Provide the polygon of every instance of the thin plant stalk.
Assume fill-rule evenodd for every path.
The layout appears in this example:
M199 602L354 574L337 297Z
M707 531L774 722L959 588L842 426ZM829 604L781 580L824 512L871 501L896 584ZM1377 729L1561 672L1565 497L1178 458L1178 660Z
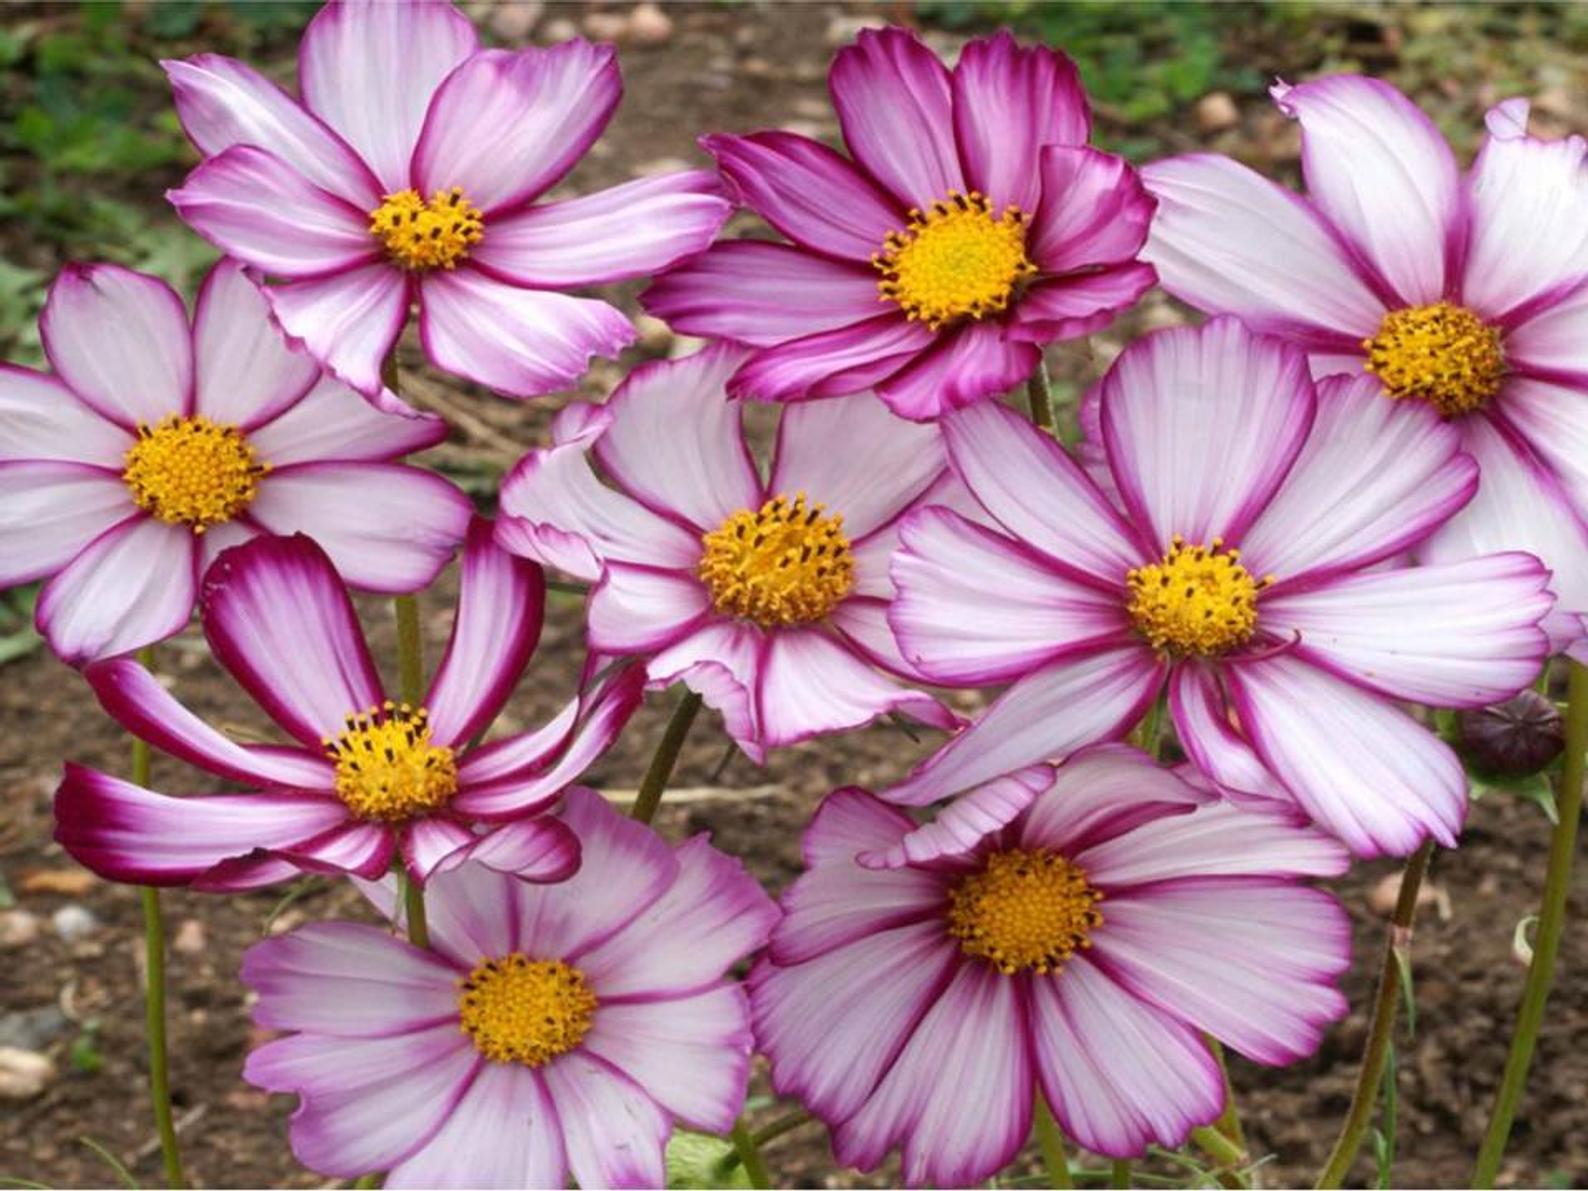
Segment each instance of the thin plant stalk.
M771 1188L770 1177L756 1141L744 1120L740 1118L735 1124L730 1136L751 1187L759 1189Z
M1132 1163L1128 1160L1115 1160L1110 1163L1110 1187L1114 1189L1129 1189L1132 1185Z
M1062 1132L1049 1107L1043 1094L1039 1090L1035 1092L1034 1117L1034 1131L1050 1186L1061 1191L1068 1191L1074 1187Z
M1225 1091L1225 1107L1215 1125L1218 1131L1232 1142L1244 1153L1247 1148L1233 1086L1223 1046L1218 1039L1208 1035L1205 1039L1210 1051L1219 1067Z
M393 597L397 626L399 685L402 701L417 708L423 697L423 660L417 596L410 594ZM423 886L405 875L400 873L408 938L415 946L428 948L429 943Z
M1050 432L1054 429L1055 421L1051 398L1051 391L1046 363L1044 358L1037 365L1027 382L1026 391L1031 419L1034 425Z
M1410 947L1418 895L1434 849L1433 840L1428 840L1411 856L1403 872L1384 955L1364 1057L1348 1113L1339 1136L1315 1184L1316 1188L1339 1188L1353 1165L1367 1132L1378 1097L1400 999L1401 964Z
M149 1061L149 1087L167 1186L182 1189L186 1184L171 1105L166 1017L166 935L159 889L144 886L140 891L144 929L146 970L145 1024ZM134 736L131 751L132 782L146 787L150 781L151 756L149 743ZM138 659L146 669L153 669L154 648L146 647L138 652Z
M1509 1054L1483 1143L1480 1148L1471 1182L1473 1188L1493 1188L1506 1148L1514 1117L1522 1096L1553 981L1555 964L1565 920L1585 778L1585 756L1588 752L1588 668L1572 660L1569 665L1564 757L1557 796L1558 816L1552 834L1532 959L1529 965Z
M630 813L632 818L649 824L654 817L688 735L702 704L701 696L690 690L686 689L677 704L643 778Z

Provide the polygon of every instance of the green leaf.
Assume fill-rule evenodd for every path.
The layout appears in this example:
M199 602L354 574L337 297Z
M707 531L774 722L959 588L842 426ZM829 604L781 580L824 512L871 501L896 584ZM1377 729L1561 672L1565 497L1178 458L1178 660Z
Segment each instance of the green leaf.
M742 1165L735 1163L730 1167L729 1160L737 1156L732 1142L719 1137L681 1129L674 1132L668 1143L666 1153L667 1184L668 1188L748 1188L750 1184Z

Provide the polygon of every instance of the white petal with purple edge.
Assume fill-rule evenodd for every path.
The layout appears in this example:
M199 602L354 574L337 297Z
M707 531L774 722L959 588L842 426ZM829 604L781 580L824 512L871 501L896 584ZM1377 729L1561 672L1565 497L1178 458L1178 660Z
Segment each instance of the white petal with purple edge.
M120 471L126 451L134 444L133 436L121 425L109 420L80 399L55 377L12 365L0 364L0 421L5 427L5 437L0 442L0 462L45 460L88 464Z
M530 398L570 386L585 372L593 356L615 357L637 334L627 318L604 301L522 288L493 280L477 270L465 268L450 272L431 272L420 284L420 335L429 359L439 367L510 396Z
M276 468L323 460L379 462L392 460L437 444L447 436L446 422L433 414L384 412L334 376L323 376L300 400L249 435L249 441L261 458Z
M1573 403L1577 400L1576 394L1588 381L1588 284L1575 288L1542 306L1506 333L1503 342L1504 359L1511 372L1495 401L1495 406L1510 415L1515 407L1529 404L1526 394L1557 384L1570 389ZM1541 374L1543 381L1531 379Z
M1579 519L1588 519L1588 384L1567 386L1515 376L1509 380L1498 402L1506 422L1554 472L1569 497ZM1588 382L1588 351L1583 354L1584 380Z
M1018 837L1022 846L1058 851L1070 856L1115 839L1126 838L1146 824L1187 815L1211 799L1141 751L1123 744L1105 744L1080 752L1058 768L1055 781L1039 795L1020 824Z
M1276 781L1232 722L1216 666L1186 661L1172 669L1169 690L1169 707L1181 745L1200 771L1215 782L1231 797L1242 795L1263 796L1273 791Z
M141 423L154 424L167 415L191 413L193 396L193 355L186 309L180 297L162 280L117 266L68 264L51 284L39 322L40 337L53 369L74 394L106 418L129 430Z
M214 421L235 425L247 432L273 420L304 397L321 375L318 365L307 353L291 350L270 317L268 303L239 263L225 258L210 270L197 297L193 332L196 375L195 411Z
M963 856L972 852L983 839L1008 825L1054 782L1055 773L1051 766L1033 766L992 781L956 797L930 821L909 831L895 846L884 850L859 853L858 860L863 867L900 869L910 865L924 865L945 856Z
M587 613L589 646L612 654L643 654L668 647L699 626L712 609L712 601L704 585L693 575L611 562L590 594Z
M752 759L762 764L766 752L761 737L757 694L760 684L764 635L755 628L734 620L717 620L709 623L652 658L647 664L651 689L662 689L680 680L702 697L706 705L722 714L726 731Z
M1280 84L1271 90L1278 108L1301 123L1302 167L1311 201L1337 228L1341 229L1394 289L1404 305L1414 306L1441 301L1449 286L1445 267L1454 254L1456 237L1465 233L1463 196L1456 158L1431 119L1406 96L1382 80L1342 74L1291 87Z
M358 268L321 278L268 287L265 292L276 319L295 344L299 344L337 376L372 399L383 391L382 367L408 316L411 283L405 273L381 260Z
M760 401L791 401L840 396L864 391L887 379L933 345L937 336L921 322L908 320L899 312L890 312L863 322L851 323L789 341L756 353L740 368L728 385L729 396Z
M428 1142L387 1173L382 1185L394 1188L472 1187L487 1188L561 1187L567 1181L568 1169L559 1113L538 1072L520 1065L486 1063Z
M1453 848L1467 809L1467 781L1460 763L1449 747L1393 703L1330 674L1300 658L1284 654L1228 668L1227 679L1246 735L1266 764L1319 826L1342 840L1357 856L1408 855L1427 837Z
M325 6L310 23L299 45L299 80L306 107L339 133L365 158L388 193L410 187L410 160L434 92L450 72L476 49L477 39L472 23L451 4L434 0L403 4L366 0Z
M13 586L54 574L103 533L127 519L141 516L124 481L116 473L68 461L0 461L0 588Z
M1011 389L1033 373L1042 356L1036 346L1007 337L998 323L976 322L938 333L935 343L892 376L877 384L877 394L897 415L917 420L933 419Z
M577 1049L546 1065L540 1073L557 1111L572 1177L580 1187L661 1187L667 1182L664 1154L672 1123L661 1109L633 1080L600 1060Z
M452 854L441 862L442 871L467 863L476 863L521 880L536 882L554 882L566 880L578 870L582 856L580 840L570 829L554 818L540 817L516 820L478 837L466 848Z

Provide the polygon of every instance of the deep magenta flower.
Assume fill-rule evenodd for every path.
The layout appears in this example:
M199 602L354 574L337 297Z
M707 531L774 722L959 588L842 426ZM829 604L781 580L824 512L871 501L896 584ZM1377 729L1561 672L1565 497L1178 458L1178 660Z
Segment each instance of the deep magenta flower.
M567 1187L658 1187L665 1186L664 1149L675 1120L715 1133L729 1132L744 1101L752 1041L744 990L724 976L741 957L760 947L777 916L776 908L740 865L697 836L673 848L588 789L573 788L557 820L582 842L584 863L576 877L556 885L532 885L472 863L435 877L426 894L431 950L420 950L371 925L319 922L257 944L245 955L241 978L258 996L253 1015L260 1026L291 1033L251 1053L243 1077L258 1086L301 1098L290 1128L291 1147L302 1164L326 1176L384 1170L386 1187ZM395 917L398 908L389 883L366 889L378 906Z
M300 102L239 61L211 54L166 64L183 127L206 159L169 198L198 233L281 283L267 291L279 324L331 370L368 396L379 395L382 364L417 302L420 337L433 364L512 396L532 396L565 387L582 375L592 354L613 355L635 337L630 321L608 303L561 292L653 273L708 245L730 210L710 172L690 171L641 179L581 198L537 203L575 165L607 125L622 92L614 51L579 40L513 52L479 48L473 25L448 3L330 3L310 22L299 48Z
M498 538L505 547L594 583L587 612L590 649L610 655L645 657L653 689L683 681L723 714L728 733L758 762L766 749L861 725L894 710L946 729L958 721L934 699L878 671L878 665L906 678L916 677L898 653L884 616L892 587L886 575L900 517L920 499L951 500L962 489L950 479L939 430L899 419L868 394L783 409L768 475L762 480L743 434L742 409L726 400L723 385L744 359L744 350L719 343L686 358L638 367L604 405L573 404L557 418L552 447L528 453L502 484ZM603 484L592 463L617 487Z
M1549 625L1555 649L1582 644L1582 614L1588 610L1588 187L1582 137L1549 142L1527 135L1528 101L1511 99L1488 112L1486 142L1465 174L1431 120L1399 91L1378 79L1338 76L1272 91L1281 110L1300 121L1307 196L1299 196L1226 158L1202 155L1158 161L1143 172L1160 205L1145 256L1157 265L1166 290L1204 311L1234 314L1255 328L1285 337L1309 352L1314 375L1365 374L1399 408L1431 407L1450 422L1482 471L1476 497L1417 549L1420 559L1442 562L1500 550L1529 550L1549 566L1561 612Z
M539 640L545 584L540 569L495 547L488 521L472 524L463 556L459 602L447 648L421 707L388 701L345 588L323 551L306 537L263 537L221 554L208 576L201 619L214 656L295 742L288 746L235 743L183 706L141 665L125 659L96 663L84 672L105 710L124 727L172 756L250 788L250 792L174 798L93 770L70 764L55 800L56 838L77 861L110 880L221 891L255 888L310 870L381 876L397 854L416 881L470 859L535 880L563 880L579 863L578 841L560 821L540 815L611 743L641 699L643 675L632 667L579 694L544 728L473 748L470 742L491 723L511 693Z
M53 281L40 320L41 338L54 375L0 364L0 588L47 578L37 604L38 627L58 656L74 664L136 650L182 630L193 612L202 573L219 551L261 532L310 534L323 544L351 584L368 590L405 593L426 586L448 561L464 534L472 510L466 497L438 474L394 462L445 438L445 424L389 398L380 413L286 342L270 322L259 289L235 262L221 261L200 288L191 325L181 299L164 281L113 265L70 265Z
M659 280L643 297L648 308L684 332L742 342L758 349L729 383L733 395L780 402L847 394L873 388L900 415L924 420L1006 391L1033 373L1043 344L1099 330L1153 285L1153 269L1135 259L1146 237L1154 204L1127 162L1087 146L1091 115L1072 62L1046 47L1019 47L1008 32L968 43L952 73L913 33L893 28L865 32L835 57L828 81L851 160L808 138L779 131L702 139L739 199L793 243L723 242Z
M1533 681L1547 652L1548 572L1533 556L1514 551L1418 568L1382 565L1421 544L1470 499L1478 474L1456 428L1423 403L1400 407L1382 399L1370 378L1332 378L1315 391L1300 350L1222 317L1200 327L1159 330L1128 347L1100 384L1096 404L1107 476L1101 488L1049 437L1001 406L986 404L943 421L955 470L1003 533L975 525L950 510L925 508L906 520L891 573L898 593L888 615L905 657L938 682L960 685L1013 682L981 718L883 797L920 806L1130 729L1165 688L1179 740L1203 771L1235 795L1291 801L1360 854L1409 853L1427 836L1452 847L1467 808L1467 781L1455 753L1396 703L1399 699L1441 707L1477 707L1506 698Z
M1153 1144L1174 1147L1222 1112L1222 1075L1202 1036L1208 1033L1260 1064L1288 1064L1315 1051L1325 1027L1348 1012L1336 981L1350 963L1350 920L1333 897L1301 881L1344 873L1349 858L1338 844L1281 816L1244 811L1190 785L1137 751L1114 744L1032 772L1043 792L1010 825L983 833L970 850L915 861L905 855L916 824L860 789L839 790L824 801L803 838L807 872L783 894L784 917L750 979L756 1033L779 1093L796 1097L828 1124L839 1163L871 1170L893 1146L903 1147L903 1180L913 1186L963 1187L980 1184L1011 1161L1029 1137L1037 1089L1071 1138L1095 1153L1127 1159Z

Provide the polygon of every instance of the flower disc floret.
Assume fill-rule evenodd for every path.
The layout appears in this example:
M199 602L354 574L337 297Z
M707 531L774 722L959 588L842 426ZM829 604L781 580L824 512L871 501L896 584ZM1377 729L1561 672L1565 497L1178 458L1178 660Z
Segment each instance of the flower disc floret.
M1481 408L1499 391L1506 367L1499 332L1469 310L1444 301L1431 305L1392 310L1383 317L1377 335L1362 342L1367 354L1365 369L1379 378L1392 398L1419 398L1434 406L1445 417L1455 417Z
M483 961L462 981L459 1002L461 1027L481 1054L493 1062L539 1067L578 1046L591 1027L598 1001L580 970L560 960L533 960L515 951L503 957Z
M459 786L456 762L452 748L432 744L427 709L388 703L346 716L346 729L334 740L323 741L326 752L335 763L335 792L359 819L397 822L435 811L450 801Z
M1162 561L1129 570L1125 579L1129 594L1127 610L1135 627L1156 650L1195 656L1215 656L1246 643L1256 628L1258 594L1273 582L1272 575L1257 580L1240 561L1240 550L1223 548L1223 539L1215 537L1209 546L1187 544L1180 535L1175 535Z
M259 479L269 471L269 465L261 462L243 434L234 426L216 423L201 415L185 416L171 414L155 425L139 424L137 441L126 452L122 477L138 506L160 521L187 525L199 535L211 526L232 520L257 497Z
M947 199L935 202L926 213L912 208L907 229L890 233L871 263L882 275L877 287L883 299L895 302L911 320L921 320L935 331L960 318L980 319L1006 310L1020 282L1038 271L1025 254L1026 215L1013 204L995 216L990 200L982 193L950 191Z
M370 231L382 244L391 259L403 268L415 271L426 271L438 268L450 270L469 255L470 248L482 239L484 228L482 213L465 196L460 187L435 191L427 203L416 190L408 189L385 196L383 203L370 213Z
M1096 908L1103 895L1090 885L1083 870L1067 858L1045 849L1012 849L990 854L981 869L960 879L949 891L948 929L964 954L985 960L1005 975L1027 970L1043 974L1058 972L1076 950L1090 947L1090 932L1102 924L1104 915Z
M769 628L822 620L850 591L854 581L853 560L849 542L842 530L842 515L825 513L825 505L808 503L802 491L791 498L779 493L757 509L740 509L702 537L703 551L697 570L719 611Z

